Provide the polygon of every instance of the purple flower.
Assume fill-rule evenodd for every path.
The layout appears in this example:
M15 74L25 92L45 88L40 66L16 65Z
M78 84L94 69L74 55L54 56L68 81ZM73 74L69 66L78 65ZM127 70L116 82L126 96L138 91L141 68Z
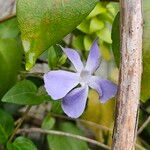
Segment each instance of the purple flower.
M85 108L88 95L89 87L97 91L99 95L99 97L102 103L104 103L115 95L117 91L117 86L109 80L103 79L97 76L92 75L96 71L100 64L100 58L101 58L99 50L97 43L96 39L90 50L88 58L85 67L83 64L78 53L74 50L69 48L61 48L73 64L76 70L76 72L71 72L60 70L55 71L51 71L45 74L44 77L44 81L46 90L51 97L55 100L62 99L62 108L65 113L69 116L73 118L78 118L83 112ZM77 88L77 85L81 85L79 86Z

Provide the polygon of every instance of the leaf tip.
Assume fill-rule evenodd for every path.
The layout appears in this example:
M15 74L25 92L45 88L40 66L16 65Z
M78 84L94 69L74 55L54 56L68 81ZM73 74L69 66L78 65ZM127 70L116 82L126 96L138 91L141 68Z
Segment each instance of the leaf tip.
M35 53L31 52L27 52L29 53L26 53L26 60L25 69L28 71L33 68L33 67L35 64L37 58Z
M26 62L25 68L27 72L28 71L31 70L33 66L34 65L29 62Z

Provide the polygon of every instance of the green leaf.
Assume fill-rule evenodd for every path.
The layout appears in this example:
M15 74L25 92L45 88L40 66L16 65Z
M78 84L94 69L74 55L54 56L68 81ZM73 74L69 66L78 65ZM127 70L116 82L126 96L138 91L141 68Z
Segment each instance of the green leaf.
M22 34L22 39L26 57L26 68L27 70L31 69L35 62L37 58L41 53L47 49L52 45L56 44L59 41L66 35L72 31L76 26L80 24L83 19L90 13L96 4L97 0L71 0L67 1L57 0L33 0L35 1L27 0L18 0L17 5L17 16L19 24L20 29Z
M86 35L84 38L84 44L85 50L89 51L91 46L93 42L93 40L90 36Z
M53 128L55 124L56 121L55 118L54 118L49 115L47 115L44 119L42 123L42 128L45 129L49 130Z
M14 142L12 143L8 143L7 146L7 150L37 150L36 146L34 144L30 139L20 136L21 137L16 138Z
M144 17L144 27L143 44L143 68L142 79L142 83L141 87L142 85L141 96L141 100L144 102L150 98L150 70L150 42L149 43L150 35L150 9L149 0L145 0L143 1Z
M4 95L7 90L13 86L17 79L17 75L20 69L22 56L22 50L16 39L1 39L0 37L0 98ZM8 37L8 34L7 35Z
M56 66L60 65L58 63L62 53L62 51L60 47L61 46L54 45L56 46L51 46L48 50L48 64L51 69L54 69L58 67Z
M87 34L89 33L89 28L90 20L84 19L82 22L77 28L78 29L83 32Z
M102 56L106 61L110 61L111 59L110 47L111 46L106 43L101 41L99 41L100 44L99 49L101 50Z
M84 40L83 35L77 35L79 36L74 36L73 39L72 44L74 48L82 51L83 49L84 51L83 38Z
M111 36L111 30L107 27L106 27L101 30L97 32L97 36L98 36L100 40L105 41L107 43L111 44L112 43Z
M61 105L61 101L57 100L58 101L52 100L51 101L52 106L51 111L53 113L60 114L64 113L63 112Z
M10 19L2 23L0 23L0 38L16 38L20 31L19 30L17 20L16 18L11 18L13 19Z
M97 31L103 29L105 25L103 21L102 21L96 17L92 18L92 19L90 23L90 33L96 32Z
M58 62L59 66L64 65L66 63L67 57L64 53L60 58Z
M113 52L117 67L119 67L120 59L120 34L119 27L120 29L119 21L119 17L120 13L118 13L115 18L113 24L111 36L112 40L112 46Z
M114 17L110 12L109 14L109 10L108 12L101 14L98 16L99 19L104 20L111 24L113 23Z
M117 3L108 3L106 7L108 12L106 13L110 12L109 13L113 15L114 18L117 14L119 10L119 4Z
M88 150L88 148L87 143L80 140L74 139L69 137L54 135L49 135L47 136L49 147L52 150L62 150L62 146L64 150ZM67 122L63 123L60 123L59 126L58 130L65 132L71 133L73 134L82 135L82 133L74 124Z
M37 105L44 102L46 99L47 98L45 94L41 93L39 93L37 88L31 81L27 80L24 80L19 82L14 86L6 93L2 99L3 102L7 102L16 104L25 105Z
M7 142L8 138L11 134L13 130L14 126L14 122L12 116L6 112L4 110L0 109L0 143L3 144Z
M150 60L150 44L149 40L150 36L150 9L149 0L144 0L143 6L144 16L144 27L143 44L143 71L142 75L141 92L141 99L144 103L145 102L150 98L150 79L149 81L150 73L150 66L149 68ZM118 67L119 65L120 57L119 44L117 43L120 43L119 30L119 15L117 15L115 21L113 25L112 34L112 38L113 42L112 45L114 56Z
M106 13L107 12L106 8L101 4L103 3L98 3L91 13L89 14L88 18L92 18L102 13Z
M42 86L43 86L43 79L39 76L34 76L31 74L32 75L28 75L26 78L26 79L31 81L32 82L39 88Z

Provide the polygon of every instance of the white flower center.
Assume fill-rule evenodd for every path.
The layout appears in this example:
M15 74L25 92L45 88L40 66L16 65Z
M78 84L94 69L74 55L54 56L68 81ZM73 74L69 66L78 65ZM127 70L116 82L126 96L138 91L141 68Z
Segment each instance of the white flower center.
M80 84L83 85L88 84L89 80L91 76L91 73L90 72L86 70L82 70L80 74Z

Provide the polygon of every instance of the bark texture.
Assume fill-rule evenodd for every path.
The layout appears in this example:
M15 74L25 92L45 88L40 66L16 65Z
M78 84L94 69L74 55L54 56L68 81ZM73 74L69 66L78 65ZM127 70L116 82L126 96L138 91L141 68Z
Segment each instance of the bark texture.
M120 72L119 85L117 101L116 110L116 117L114 129L113 139L112 150L134 150L134 147L136 138L137 130L138 110L140 95L141 76L142 66L141 64L142 60L142 38L143 28L142 11L142 7L141 0L120 0L120 17L121 29L120 33L121 37L121 59Z

